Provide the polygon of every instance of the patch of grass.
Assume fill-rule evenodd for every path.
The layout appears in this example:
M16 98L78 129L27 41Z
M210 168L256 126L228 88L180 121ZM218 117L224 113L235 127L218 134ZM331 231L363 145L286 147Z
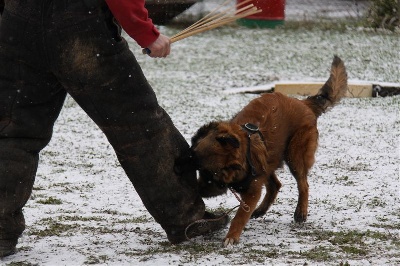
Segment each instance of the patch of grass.
M352 246L341 246L341 248L344 252L348 254L360 256L364 256L368 254L368 252L366 250Z
M62 201L58 199L52 197L48 197L50 198L39 200L36 202L40 204L57 205L61 205L62 203Z
M60 216L57 218L61 221L75 221L88 222L95 221L99 222L109 220L104 217L100 216L81 216L74 215L70 216ZM133 217L118 219L114 219L113 224L119 223L122 224L140 224L149 222L151 219L145 216L140 216L138 217Z
M103 210L102 209L102 213L113 215L119 215L118 211L107 209Z
M25 261L20 261L18 262L14 262L6 263L5 266L35 266L39 264L35 264Z
M367 203L367 206L372 208L379 207L385 207L386 205L386 203L382 201L383 200L379 197L374 197L371 201Z
M394 234L388 233L384 233L373 231L367 231L366 236L372 239L374 239L382 241L391 241L392 244L398 247L400 247L400 238Z
M94 216L82 217L84 216L60 216L58 219L61 221L70 221L77 222L75 221L90 222L94 221L101 222L99 221L104 221L108 220L102 217Z
M354 185L354 181L349 180L349 176L345 175L346 176L342 176L336 177L336 180L339 182L343 182L345 186L349 186Z
M65 187L69 186L72 184L69 182L61 182L59 183L55 183L50 186L53 187L58 187L56 186Z
M265 258L274 258L278 257L279 253L278 250L273 248L269 250L263 250L251 248L248 253L247 251L245 257L252 260L252 261L262 262L264 262ZM261 261L260 261L260 257L261 257Z
M319 246L311 249L307 251L289 251L288 254L289 255L296 258L301 258L314 261L329 261L335 258L334 254L335 250L333 247Z
M354 231L350 231L346 232L338 232L332 233L334 232L328 232L327 236L330 237L327 239L331 244L340 246L345 245L356 245L354 244L360 245L364 243L363 241L363 237L365 237L365 233Z
M386 247L384 248L388 250L393 249L397 250L400 245L400 240L395 234L378 232L376 231L370 231L370 230L363 232L353 230L351 231L340 232L322 231L308 232L303 234L314 236L318 241L326 241L330 242L333 246L339 248L343 252L345 252L348 256L353 257L358 257L362 256L373 255L381 249L379 242ZM365 243L370 241L375 239L377 244L372 245ZM384 244L383 242L387 242L389 244Z
M94 164L90 162L86 163L81 163L76 165L76 167L85 168L87 168L92 169L94 166Z
M368 231L364 232L352 230L350 231L339 231L341 232L324 231L304 232L300 234L306 235L310 235L314 237L319 241L327 241L334 245L355 244L364 244L364 238L370 238L384 241L388 240L392 237L390 235L368 230Z
M106 255L94 256L96 255L92 255L90 256L85 260L84 264L97 264L104 263L108 260L108 256Z
M133 217L121 219L117 221L117 223L128 224L138 224L150 222L152 220L148 217L144 216L140 216L138 217Z
M299 252L299 255L304 258L316 261L327 261L331 260L335 257L332 253L334 252L334 249L329 247L320 246L311 249L307 251Z
M302 236L313 238L312 242L314 247L309 250L296 252L289 251L283 255L290 255L297 259L304 259L316 262L330 262L337 261L338 257L353 259L363 257L374 256L381 248L379 243L387 241L391 242L392 249L396 249L396 244L400 241L393 235L371 231L362 232L354 230L341 232L323 231L319 230L313 231L308 231L298 233ZM276 258L280 256L280 250L274 246L262 248L256 247L252 244L244 244L240 249L240 256L237 256L239 251L235 248L222 248L221 242L189 242L183 245L172 245L168 242L161 242L156 246L152 246L152 241L148 242L149 249L131 249L124 254L128 256L141 256L143 261L148 261L160 254L174 254L180 257L179 263L193 262L210 255L216 257L220 256L233 258L238 265L243 264L261 264L266 263L266 260ZM348 262L343 262L339 265L348 265ZM374 244L370 244L371 240L376 240Z
M376 243L384 242L384 241L390 244L386 246L389 250L391 246L394 250L400 246L400 239L389 233L388 234L369 230L364 232L354 230L337 232L327 231L317 231L311 232L301 232L300 235L314 238L315 241L322 242L329 242L332 246L332 248L337 250L337 252L344 252L348 257L352 258L364 257L368 255L372 255L376 250L376 244L371 245L366 243L372 240L376 240ZM314 249L301 254L309 259L318 260L323 260L323 258L329 259L331 248L322 247L318 255L314 255ZM317 256L314 259L313 256Z
M58 152L47 149L43 149L45 150L41 151L41 154L44 155L51 157L54 157L58 155L60 153Z
M349 168L349 171L371 171L370 166L369 164L361 163L356 163L355 165L351 165Z
M141 229L139 226L134 229L121 228L121 226L114 226L117 224L139 224L147 222L149 221L145 216L135 217L127 219L113 219L111 226L104 225L104 226L98 224L104 221L104 223L109 221L106 217L90 216L86 217L74 215L67 216L63 215L58 217L41 219L38 223L43 229L32 229L29 235L34 235L39 237L56 236L70 236L78 231L82 234L94 234L92 233L101 234L121 234L127 231L133 232L139 235L145 235L148 241L151 245L153 237L160 237L160 233L150 229ZM97 222L97 226L93 226L91 222ZM88 221L91 224L87 224Z
M153 246L147 249L131 249L123 254L125 255L135 257L141 255L142 261L147 261L160 254L175 254L180 256L180 263L182 264L196 261L211 254L215 257L221 256L226 257L231 257L238 254L238 250L235 248L223 248L221 242L196 242L194 241L186 244L178 245L172 245L168 242L163 241L157 246ZM264 263L266 259L278 257L278 250L273 248L269 249L260 249L247 245L246 245L240 253L240 257L237 257L236 261L238 265L257 263L257 264Z
M379 223L377 223L371 224L372 227L379 228L387 229L400 230L400 223L395 223L391 224L393 223L385 224L381 223L377 224Z
M121 228L119 229L114 227L106 226L82 226L81 229L83 233L91 232L91 233L95 232L96 234L100 234L104 235L109 234L118 234L122 233L127 230Z
M41 230L34 230L29 233L33 235L40 237L56 236L69 235L73 232L70 231L76 231L76 229L80 226L76 224L66 224L52 221L47 224L45 229Z
M199 243L193 242L189 244L183 245L173 245L168 242L160 242L158 246L153 246L147 249L131 249L123 254L129 256L141 256L143 261L149 260L154 256L160 254L164 254L169 253L182 255L182 259L185 257L189 257L192 259L199 258L206 255L213 253L217 250L221 249L221 246L214 243Z
M349 179L349 177L347 176L343 176L339 177L336 177L336 180L339 181L348 181Z
M291 252L288 253L291 255L309 260L321 262L324 261L330 261L335 259L339 256L336 254L340 251L345 252L348 256L352 257L357 256L365 256L369 253L364 249L351 246L340 246L338 251L338 247L332 246L325 246L321 245L313 248L307 251Z

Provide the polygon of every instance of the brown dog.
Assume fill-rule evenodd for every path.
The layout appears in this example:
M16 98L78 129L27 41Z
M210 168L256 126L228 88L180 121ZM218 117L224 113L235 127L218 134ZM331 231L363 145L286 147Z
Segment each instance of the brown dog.
M212 122L200 128L192 140L192 150L194 159L200 174L199 181L200 194L204 197L210 197L220 195L226 192L228 187L232 188L239 192L242 199L250 208L249 212L240 207L231 223L229 231L224 240L225 246L237 243L242 232L250 217L259 217L264 215L274 201L281 186L275 172L285 161L297 182L299 193L298 202L294 215L294 220L299 223L306 221L308 210L308 186L307 175L314 162L314 156L318 143L317 118L329 108L334 106L345 94L347 90L347 76L344 64L339 57L335 56L332 63L330 77L317 94L302 100L287 97L279 93L269 93L253 100L233 118L229 121ZM256 210L256 206L261 196L263 185L267 192L263 200Z

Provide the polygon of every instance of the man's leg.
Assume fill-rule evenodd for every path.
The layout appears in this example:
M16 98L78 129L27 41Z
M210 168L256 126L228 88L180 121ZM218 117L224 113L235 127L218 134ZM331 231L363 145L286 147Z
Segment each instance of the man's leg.
M184 232L186 227L194 221L202 219L205 213L204 203L198 192L196 180L195 170L190 170L178 175L174 170L175 160L189 151L189 147L186 141L175 127L167 113L159 106L154 92L144 76L140 67L125 41L120 37L109 13L97 11L92 16L77 24L72 27L64 27L60 30L54 30L51 36L53 42L52 47L61 47L52 54L59 55L53 59L57 68L56 72L59 79L68 92L103 131L112 145L121 164L147 209L150 213L166 232L169 240L175 244L185 240ZM225 220L219 224L212 225L219 228L227 222Z
M35 26L30 23L14 16L5 10L3 14L0 26L0 258L13 253L18 238L25 228L25 223L22 208L30 197L38 163L38 154L41 149L46 146L51 137L53 125L61 109L66 93L60 86L54 76L40 72L40 57L37 51L32 53L39 39L20 30Z

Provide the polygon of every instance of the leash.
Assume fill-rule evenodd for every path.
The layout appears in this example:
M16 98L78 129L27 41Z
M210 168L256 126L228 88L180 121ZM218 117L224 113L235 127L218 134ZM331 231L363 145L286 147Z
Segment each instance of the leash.
M241 204L235 207L235 208L240 206L245 212L250 212L250 207L241 199L237 193L233 188L229 187L230 190L236 198L240 203Z
M188 237L187 232L190 227L196 224L200 224L199 227L200 228L206 225L207 222L215 222L220 220L227 216L237 208L240 207L246 212L248 212L250 211L250 207L241 199L240 198L236 191L232 188L229 188L230 190L236 198L240 203L240 205L238 205L232 208L226 212L221 215L220 217L211 219L200 219L195 221L188 225L185 229L185 235L186 239L190 241L191 239Z

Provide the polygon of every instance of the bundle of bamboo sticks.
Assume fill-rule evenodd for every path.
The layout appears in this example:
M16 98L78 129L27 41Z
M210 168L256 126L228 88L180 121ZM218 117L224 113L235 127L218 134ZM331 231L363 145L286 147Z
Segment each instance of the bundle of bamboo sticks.
M254 6L254 4L247 4L254 0L246 0L232 7L227 5L233 0L226 0L223 4L219 6L201 19L185 29L170 37L171 43L173 43L188 37L222 26L235 21L238 19L243 18L261 12L262 10ZM151 51L148 48L143 49L143 53L147 54Z
M247 0L240 3L233 7L226 7L232 0L228 0L212 11L204 17L187 28L176 34L170 38L172 43L183 39L196 34L219 27L237 20L237 19L244 18L251 15L261 12L262 10L257 8L252 4L244 5L254 0Z

